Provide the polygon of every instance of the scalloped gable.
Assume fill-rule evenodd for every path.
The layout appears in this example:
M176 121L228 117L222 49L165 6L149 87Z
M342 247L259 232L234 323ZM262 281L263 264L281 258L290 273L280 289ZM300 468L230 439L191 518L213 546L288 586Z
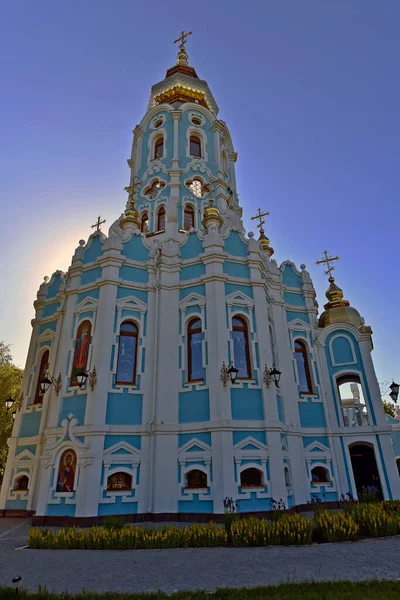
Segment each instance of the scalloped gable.
M248 247L246 243L242 239L239 233L232 231L229 236L225 239L224 244L224 251L228 253L229 255L234 256L245 258L247 257Z
M148 260L149 250L144 246L142 238L140 235L133 235L128 241L123 243L122 255L131 260L135 260L141 262L145 262Z
M192 258L196 258L203 253L203 246L202 241L198 238L197 234L193 232L188 235L184 243L180 248L182 260L190 259Z
M57 296L60 290L60 286L62 283L65 273L59 270L57 270L57 271L53 273L47 285L47 299L53 298Z
M280 267L281 272L282 270L282 280L283 284L289 287L302 288L302 280L300 272L298 271L293 263L289 261L285 261Z
M89 239L84 249L84 259L83 261L85 265L92 262L102 255L103 242L102 237L106 237L104 235L101 237L100 235L92 234Z

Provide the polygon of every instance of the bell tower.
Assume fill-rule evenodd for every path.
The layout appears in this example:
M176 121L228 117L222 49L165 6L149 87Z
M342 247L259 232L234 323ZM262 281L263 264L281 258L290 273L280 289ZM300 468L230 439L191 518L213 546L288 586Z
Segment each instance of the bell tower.
M183 33L174 43L179 43L176 64L167 69L164 79L152 86L147 111L140 124L135 126L131 157L127 162L131 170L129 192L137 210L140 229L148 235L165 233L168 238L179 236L187 231L200 228L204 209L212 195L221 214L233 210L240 219L241 215L236 189L235 164L238 155L234 150L230 134L225 122L217 118L219 109L206 81L199 78L195 69L190 65L186 47L187 38L192 32Z

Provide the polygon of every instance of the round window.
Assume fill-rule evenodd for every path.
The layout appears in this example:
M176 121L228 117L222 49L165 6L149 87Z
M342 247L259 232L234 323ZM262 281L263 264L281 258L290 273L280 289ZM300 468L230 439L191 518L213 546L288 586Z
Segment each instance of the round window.
M200 117L198 117L194 116L193 118L192 116L191 122L195 125L200 126L202 125L202 121Z
M163 123L163 121L160 117L159 119L155 120L153 126L156 129L160 127Z

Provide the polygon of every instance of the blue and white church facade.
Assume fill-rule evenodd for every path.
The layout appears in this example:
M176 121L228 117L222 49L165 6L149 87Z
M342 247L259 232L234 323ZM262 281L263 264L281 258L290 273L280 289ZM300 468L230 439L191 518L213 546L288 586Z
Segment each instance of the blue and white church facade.
M373 333L330 276L326 308L319 317L312 279L302 264L299 270L290 260L277 266L270 243L262 229L259 239L244 230L235 179L236 154L227 125L218 118L218 107L206 82L198 78L182 44L176 63L152 89L147 111L134 131L126 209L105 234L98 228L86 241L80 240L67 273L57 271L39 287L19 409L16 416L0 498L0 510L34 511L37 517L94 517L110 515L187 515L223 513L225 497L238 501L241 512L270 510L272 499L283 501L288 509L314 498L335 502L348 492L357 497L364 486L375 485L384 499L400 498L400 481L396 464L396 422L386 421L371 355ZM230 365L237 369L237 381L231 382Z

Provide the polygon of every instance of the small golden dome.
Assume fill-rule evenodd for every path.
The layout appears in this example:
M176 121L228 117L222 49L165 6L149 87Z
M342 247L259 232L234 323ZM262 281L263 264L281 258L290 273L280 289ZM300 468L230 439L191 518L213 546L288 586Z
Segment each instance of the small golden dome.
M343 290L335 284L335 280L331 275L329 278L330 285L326 293L328 303L324 305L325 311L320 316L318 325L322 328L335 323L350 323L358 329L363 327L363 322L359 312L355 308L351 307L349 301L343 299L344 295Z
M126 206L124 213L125 217L120 221L120 226L122 229L131 228L136 229L140 229L139 215L137 211L135 206L135 202L131 194Z
M220 214L218 208L214 206L214 199L210 197L209 205L204 208L204 217L202 221L203 227L207 229L212 222L216 223L219 229L223 225L223 220Z
M260 232L260 234L259 241L261 245L263 251L271 257L274 253L274 249L270 246L270 241L268 237L265 234L264 230L261 227Z

